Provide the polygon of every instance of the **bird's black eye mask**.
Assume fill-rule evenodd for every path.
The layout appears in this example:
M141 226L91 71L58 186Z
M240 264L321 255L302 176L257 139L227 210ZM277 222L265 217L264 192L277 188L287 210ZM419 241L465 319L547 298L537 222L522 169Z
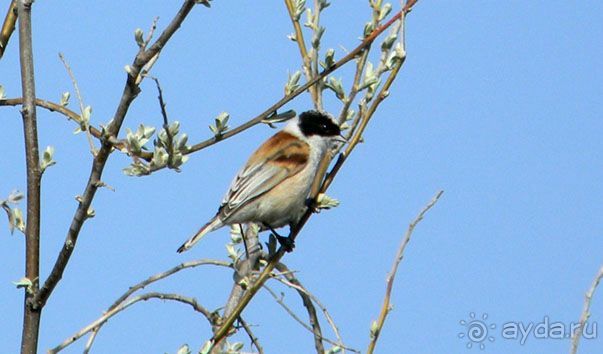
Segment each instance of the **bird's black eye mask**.
M341 132L339 126L333 122L334 121L325 114L317 111L312 110L301 113L300 118L299 125L300 129L304 135L309 136L316 135L329 137L332 136L339 136Z

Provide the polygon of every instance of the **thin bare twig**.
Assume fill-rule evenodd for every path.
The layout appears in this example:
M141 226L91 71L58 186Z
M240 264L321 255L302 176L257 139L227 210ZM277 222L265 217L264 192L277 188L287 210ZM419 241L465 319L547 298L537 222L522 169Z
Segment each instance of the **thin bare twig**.
M570 354L576 354L578 349L579 341L583 334L583 331L590 315L590 309L592 298L594 295L595 291L603 277L603 265L599 270L592 283L590 288L586 293L582 312L580 317L579 324L572 334L572 339L571 343Z
M97 332L109 319L134 304L141 301L146 301L150 299L154 299L169 300L179 302L190 305L195 311L204 315L207 319L211 323L213 317L211 312L199 304L196 299L176 294L153 292L151 292L130 298L119 306L109 310L96 320L79 331L70 336L56 347L48 350L48 354L53 354L57 353L76 341L83 336L93 330Z
M156 84L158 92L158 98L163 119L163 129L165 130L167 139L167 151L168 157L167 166L171 168L173 167L173 157L174 153L173 138L171 133L169 129L169 122L166 109L166 105L163 98L163 93L158 78L154 77L150 77Z
M302 299L305 307L307 301L313 302L315 304L320 308L332 329L337 339L337 345L343 349L358 353L359 351L345 345L338 328L335 322L325 306L320 301L317 297L305 288L297 278L292 271L289 270L287 266L280 262L274 267L279 270L280 273L274 274L273 278L278 281L296 290Z
M74 74L70 66L62 53L59 53L59 57L65 68L71 80L79 103L80 111L81 116L79 120L81 129L85 132L90 148L91 155L96 156L96 148L92 139L89 127L90 127L89 122L84 119L84 112L85 108L84 104L78 84Z
M34 299L34 307L42 308L60 280L72 254L83 224L87 217L87 213L101 181L101 176L113 146L109 141L104 141L94 159L91 172L85 189L72 221L64 243L51 272ZM185 0L179 11L151 47L147 50L140 50L136 56L130 69L121 99L113 118L107 129L109 136L117 136L131 104L140 91L139 84L136 79L142 68L155 56L159 53L180 26L195 4L196 0Z
M443 193L441 189L427 205L423 208L415 219L410 223L403 239L399 247L391 269L386 279L386 291L379 317L375 323L371 325L371 339L367 350L367 354L372 354L375 348L378 339L386 318L391 309L390 308L390 302L393 285L399 265L403 258L405 249L410 240L412 233L417 225L422 220L424 216L437 202Z
M314 335L314 340L316 352L320 354L324 353L324 347L322 343L322 339L334 345L339 345L334 341L332 341L327 338L325 338L322 334L315 310L310 316L310 325L306 324L295 312L284 303L283 298L283 294L279 297L271 288L264 284L263 286L272 296L279 305L297 322L303 327Z
M285 0L285 4L287 8L295 33L295 40L298 45L302 62L302 66L306 80L310 81L313 77L312 74L311 63L310 58L308 54L302 29L300 22L299 22L301 15L296 18L295 14L296 10L292 0ZM316 102L318 93L317 91L318 87L316 86L311 86L309 89L313 102Z
M238 321L244 329L245 331L248 335L250 339L253 346L255 346L258 351L258 354L263 354L264 352L263 348L261 346L257 337L252 331L250 326L244 321L242 317L238 317Z

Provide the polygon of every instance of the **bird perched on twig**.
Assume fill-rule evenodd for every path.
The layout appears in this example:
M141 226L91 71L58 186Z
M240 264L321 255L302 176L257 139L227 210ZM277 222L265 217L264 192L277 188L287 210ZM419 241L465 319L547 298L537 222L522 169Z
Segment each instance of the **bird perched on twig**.
M307 111L289 121L285 127L262 144L251 156L232 182L215 216L177 250L180 253L189 249L208 233L226 225L249 223L257 223L263 231L269 229L275 233L279 242L289 251L293 248L292 238L279 236L274 229L287 225L291 227L298 222L307 209L307 199L321 160L334 143L346 141L341 135L340 128L328 113L316 111Z

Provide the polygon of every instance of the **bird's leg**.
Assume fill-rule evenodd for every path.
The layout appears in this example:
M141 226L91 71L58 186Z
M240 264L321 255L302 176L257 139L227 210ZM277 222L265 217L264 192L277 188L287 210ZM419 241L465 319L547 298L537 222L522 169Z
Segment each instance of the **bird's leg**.
M266 224L266 225L275 236L280 245L284 248L286 252L291 252L295 246L294 241L290 236L290 235L286 237L284 236L279 235L271 226Z
M248 248L246 236L244 232L242 224L238 224L242 238L245 250L246 258L249 259L249 248Z

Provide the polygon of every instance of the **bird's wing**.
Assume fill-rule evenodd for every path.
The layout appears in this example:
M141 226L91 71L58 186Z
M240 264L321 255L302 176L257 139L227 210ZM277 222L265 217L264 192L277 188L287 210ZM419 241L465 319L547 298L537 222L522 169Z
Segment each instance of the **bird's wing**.
M284 180L297 174L307 165L309 157L309 145L301 141L290 134L280 131L264 143L251 157L245 166L236 176L222 202L219 213L222 220L227 220L235 211L269 191Z

